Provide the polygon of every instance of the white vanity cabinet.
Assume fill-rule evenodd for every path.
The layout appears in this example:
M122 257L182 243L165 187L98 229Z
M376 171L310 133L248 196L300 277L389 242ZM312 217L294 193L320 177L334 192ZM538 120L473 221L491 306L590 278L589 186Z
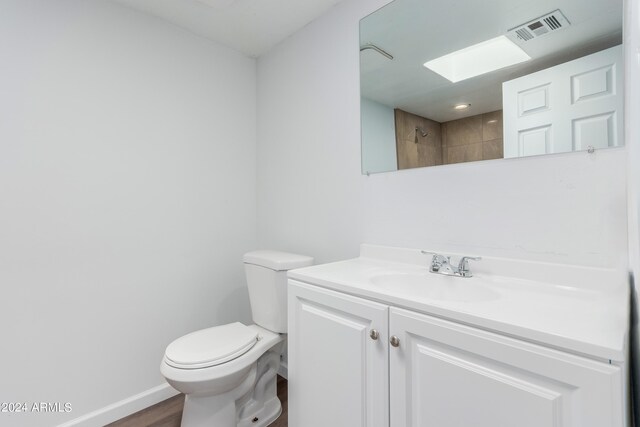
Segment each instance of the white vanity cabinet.
M288 342L288 385L289 425L300 427L388 427L388 392L388 306L324 289L290 281L288 299Z
M289 425L300 427L383 427L624 427L623 375L619 367L468 326L296 281L289 280Z
M390 347L390 427L464 427L605 427L623 426L622 374L619 367L554 350L460 324L405 310L391 307L389 319L391 336L399 339L399 347Z

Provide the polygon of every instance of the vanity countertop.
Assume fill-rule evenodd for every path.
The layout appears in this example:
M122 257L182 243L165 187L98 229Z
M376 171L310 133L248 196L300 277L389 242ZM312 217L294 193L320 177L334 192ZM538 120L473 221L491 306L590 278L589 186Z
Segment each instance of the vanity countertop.
M289 278L311 284L440 317L599 359L624 362L627 350L629 297L624 272L610 269L488 258L471 265L475 277L467 278L447 276L427 272L429 260L417 250L390 248L362 244L360 258L308 267L290 271ZM429 292L421 292L422 280L425 288Z

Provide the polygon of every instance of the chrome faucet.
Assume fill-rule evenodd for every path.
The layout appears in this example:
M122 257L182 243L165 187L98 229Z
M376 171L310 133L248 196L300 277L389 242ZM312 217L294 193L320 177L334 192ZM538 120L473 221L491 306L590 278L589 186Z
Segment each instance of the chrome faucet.
M481 260L481 257L463 256L460 260L457 267L451 264L451 257L436 253L422 250L423 254L433 255L430 266L429 271L433 273L463 277L472 277L472 274L469 268L468 260Z

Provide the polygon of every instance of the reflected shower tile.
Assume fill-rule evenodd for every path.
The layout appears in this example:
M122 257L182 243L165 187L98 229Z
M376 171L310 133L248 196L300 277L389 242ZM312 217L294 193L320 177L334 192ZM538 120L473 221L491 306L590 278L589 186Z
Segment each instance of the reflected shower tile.
M503 129L502 110L492 112L483 114L482 116L483 126L483 141L489 141L504 137L503 136Z
M503 144L503 138L498 138L500 139L495 139L490 141L486 141L482 143L482 159L484 160L499 159L504 157Z
M442 128L446 127L446 145L450 147L478 143L483 141L483 131L482 116L480 115L473 116L444 123Z
M406 140L402 141L397 141L398 169L406 169L418 167L420 166L419 161L417 144L414 143L413 140Z
M448 159L448 164L458 163L482 160L482 151L483 142L478 143L458 146L448 147L448 151L447 155Z

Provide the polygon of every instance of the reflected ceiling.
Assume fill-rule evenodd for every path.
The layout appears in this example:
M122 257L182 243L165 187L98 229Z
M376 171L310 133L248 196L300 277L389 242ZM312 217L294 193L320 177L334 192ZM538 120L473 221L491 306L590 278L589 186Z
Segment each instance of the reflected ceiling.
M373 43L393 55L394 59L390 61L372 49L361 52L361 84L362 96L394 108L398 108L439 122L443 122L502 108L501 84L505 81L598 51L622 42L622 1L606 0L453 0L429 3L426 8L424 0L397 0L383 8L384 13L375 13L363 19L360 26L361 44ZM523 63L454 84L423 67L425 62L455 51L507 33L512 28L544 15L559 8L571 23L570 27L518 44L534 59ZM469 102L473 107L463 112L453 110L453 105Z

